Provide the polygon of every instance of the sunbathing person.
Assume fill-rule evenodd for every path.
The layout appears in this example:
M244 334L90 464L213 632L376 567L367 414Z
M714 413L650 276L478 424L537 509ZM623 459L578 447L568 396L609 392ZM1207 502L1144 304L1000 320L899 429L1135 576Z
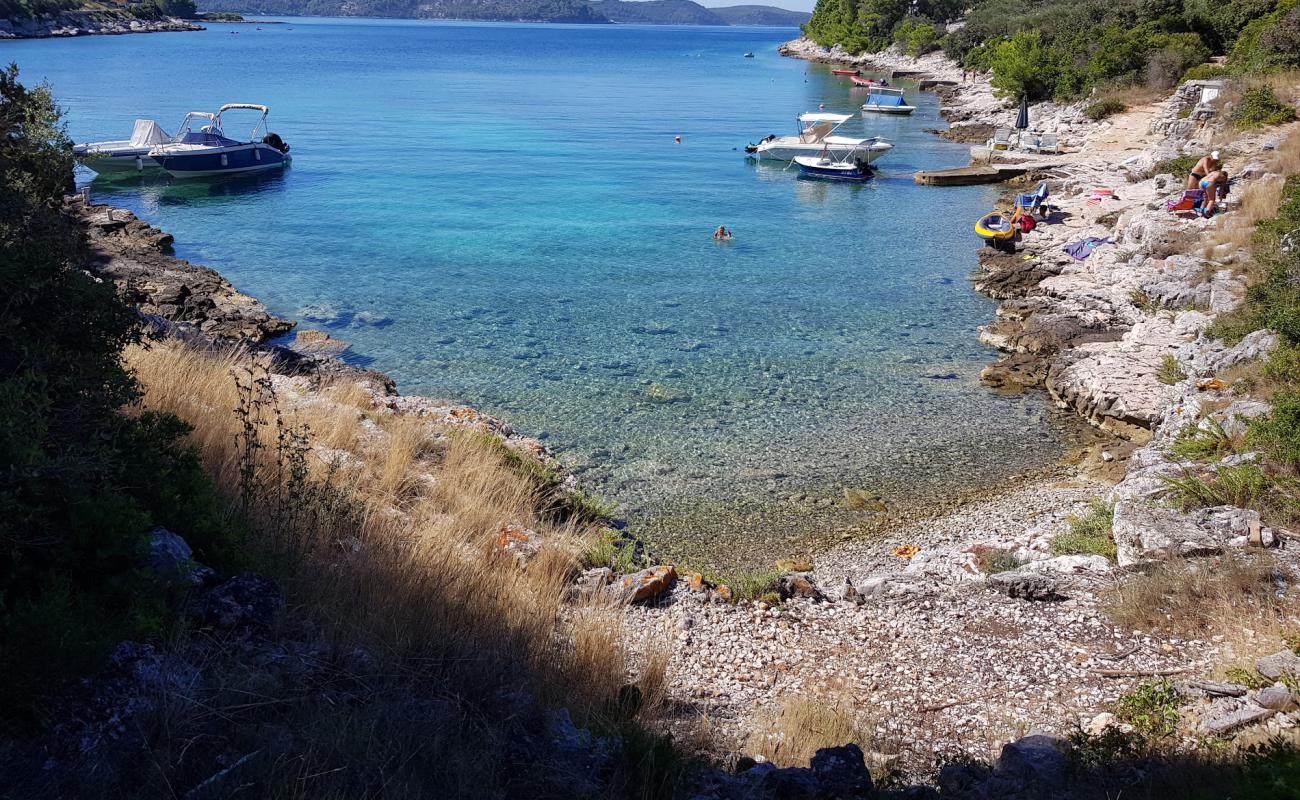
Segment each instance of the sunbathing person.
M1226 172L1220 169L1212 171L1200 179L1198 186L1205 192L1201 208L1202 213L1208 217L1216 211L1218 201L1226 197L1228 185L1228 177Z
M1220 152L1215 150L1208 155L1200 159L1189 175L1185 188L1190 190L1197 188L1201 181L1213 172L1221 170L1222 165L1219 159Z

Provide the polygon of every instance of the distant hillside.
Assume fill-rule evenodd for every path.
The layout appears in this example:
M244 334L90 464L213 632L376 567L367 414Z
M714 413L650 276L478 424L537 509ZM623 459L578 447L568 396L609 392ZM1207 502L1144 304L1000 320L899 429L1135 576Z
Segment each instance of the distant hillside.
M808 12L791 11L781 8L759 5L737 5L739 6L719 7L708 9L713 15L722 19L726 24L736 26L760 26L797 27L809 21L812 15Z
M505 0L199 0L199 10L207 12L233 12L249 14L296 16L340 16L580 23L664 24L679 25L763 25L795 27L808 19L809 14L765 6L750 5L716 9L708 9L691 0Z
M730 23L710 10L691 0L593 0L588 4L597 13L616 23L633 24L712 25L724 26Z

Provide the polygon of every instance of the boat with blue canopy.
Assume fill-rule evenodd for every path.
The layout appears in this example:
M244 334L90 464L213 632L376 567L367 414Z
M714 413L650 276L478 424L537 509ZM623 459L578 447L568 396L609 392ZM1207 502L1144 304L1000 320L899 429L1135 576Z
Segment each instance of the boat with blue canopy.
M863 112L869 112L904 115L913 113L916 107L907 103L903 90L899 88L880 86L874 86L862 108Z
M185 125L172 142L161 144L151 149L148 154L164 171L175 177L199 177L252 172L284 168L290 163L289 146L278 134L266 132L266 122L269 111L267 106L251 104L226 104L213 115L200 115L210 121L196 132L189 123L193 116L187 117ZM223 115L233 110L252 110L260 114L248 140L233 139L224 134Z

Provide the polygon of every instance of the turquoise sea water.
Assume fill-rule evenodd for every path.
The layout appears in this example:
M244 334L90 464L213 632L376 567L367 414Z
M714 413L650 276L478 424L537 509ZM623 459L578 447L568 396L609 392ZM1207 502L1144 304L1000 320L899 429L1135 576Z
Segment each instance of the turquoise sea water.
M919 110L909 118L855 117L840 132L883 135L897 144L872 184L852 186L798 179L795 171L746 160L742 147L766 134L791 132L800 111L857 109L865 95L821 66L780 58L774 48L797 32L779 29L530 25L291 19L277 25L214 25L206 32L0 43L0 61L17 60L26 81L49 79L78 141L126 137L136 116L155 118L171 130L186 111L239 101L270 104L272 128L293 146L294 166L281 174L232 181L91 183L94 199L126 206L176 236L178 255L215 267L274 311L351 342L355 359L393 375L404 392L447 396L499 414L546 441L600 491L624 503L631 524L677 552L741 560L856 521L839 500L845 487L875 490L899 507L1000 480L1058 457L1063 436L1040 396L999 397L980 386L977 372L993 355L977 343L975 327L992 318L993 306L966 283L976 257L971 223L994 202L995 189L917 187L912 171L966 163L966 149L922 131L942 125L932 93L909 93ZM709 234L719 223L735 230L735 242L714 243Z

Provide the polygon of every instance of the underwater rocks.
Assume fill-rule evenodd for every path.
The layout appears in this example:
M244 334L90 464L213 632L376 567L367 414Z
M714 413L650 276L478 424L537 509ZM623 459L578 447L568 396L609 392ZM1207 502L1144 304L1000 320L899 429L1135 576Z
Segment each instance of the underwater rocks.
M144 313L156 315L170 321L189 323L203 333L222 338L262 342L292 330L294 322L271 315L261 302L240 292L216 271L171 256L172 237L137 218L131 212L106 206L72 202L67 205L68 214L82 224L87 234L90 253L86 266L92 277L115 282L120 299Z

